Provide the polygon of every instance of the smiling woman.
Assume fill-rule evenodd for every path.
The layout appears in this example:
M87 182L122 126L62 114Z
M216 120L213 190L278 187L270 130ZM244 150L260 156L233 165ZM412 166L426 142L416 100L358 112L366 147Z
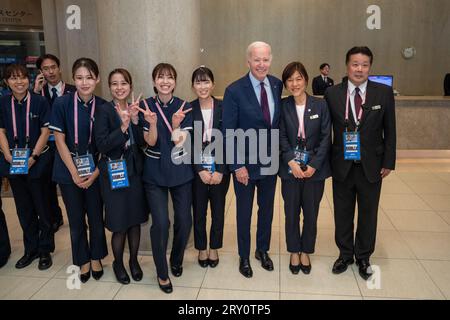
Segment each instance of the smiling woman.
M16 269L26 268L39 256L39 269L44 270L50 268L52 264L52 259L50 254L55 248L53 232L51 226L50 209L47 200L48 183L50 172L50 160L47 143L49 132L48 128L49 106L47 100L43 97L28 92L29 80L28 70L22 65L14 64L7 67L5 74L6 82L12 93L0 98L0 141L1 153L0 160L2 168L9 168L9 171L2 172L2 175L7 175L12 189L17 212L23 232L24 244L24 256L16 262Z

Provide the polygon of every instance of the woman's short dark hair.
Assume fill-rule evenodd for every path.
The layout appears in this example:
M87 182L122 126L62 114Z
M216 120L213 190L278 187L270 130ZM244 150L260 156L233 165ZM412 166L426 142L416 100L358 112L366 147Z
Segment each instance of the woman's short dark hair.
M286 87L286 82L297 70L301 75L305 80L307 84L309 79L306 69L302 63L300 62L290 62L284 69L282 75L282 81L285 87Z
M346 55L346 59L345 64L347 65L349 61L351 56L357 54L362 54L368 56L370 59L370 63L372 66L373 58L373 54L370 49L366 46L355 46L348 51Z
M158 76L166 73L172 76L176 82L177 77L177 73L175 69L171 64L167 63L158 63L154 68L152 72L152 78L154 82ZM153 88L155 93L158 93L156 87Z
M29 72L27 68L24 65L20 64L12 64L8 66L5 71L5 80L9 79L10 77L15 76L21 75L29 79L30 79Z
M203 65L195 70L194 71L192 75L191 81L192 85L197 81L202 81L211 80L212 83L214 83L214 76L211 70Z
M132 79L131 75L128 70L121 68L117 68L113 70L112 70L109 75L108 78L108 85L111 86L111 79L113 75L117 74L121 74L124 78L125 82L129 84L132 88Z
M99 74L99 69L97 63L93 60L89 58L84 57L76 60L73 65L72 70L72 77L75 78L75 74L78 69L82 67L84 67L89 71L91 75L95 76L95 78L98 78Z

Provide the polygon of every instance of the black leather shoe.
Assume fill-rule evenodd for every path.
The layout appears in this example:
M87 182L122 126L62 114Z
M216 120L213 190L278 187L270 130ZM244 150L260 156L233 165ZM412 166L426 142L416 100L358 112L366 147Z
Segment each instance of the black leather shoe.
M358 267L359 274L364 280L368 280L372 275L373 274L371 269L370 267L370 263L368 259L363 259L361 260L356 260L356 264Z
M39 257L38 253L26 253L25 255L18 260L15 266L17 269L21 269L26 267L30 265L33 261Z
M9 256L5 257L0 258L0 268L1 268L7 264L9 257Z
M159 282L159 279L157 279L158 283L160 288L163 292L168 294L173 292L173 287L171 282L170 279L169 280L168 278L169 282L170 283L163 285Z
M143 272L137 260L135 261L130 260L129 263L130 270L132 279L135 281L141 281L143 277Z
M299 266L301 271L305 274L310 274L311 270L311 264L307 265L303 265L300 261L300 265Z
M204 268L208 267L209 263L209 260L208 259L202 260L198 258L198 262L201 267Z
M292 273L293 274L295 275L299 273L300 267L300 265L292 265L290 262L289 264L289 268Z
M89 271L85 273L80 273L80 281L83 283L89 282L88 281L91 277L91 266L89 266Z
M249 259L240 258L240 262L239 269L240 273L247 278L251 278L253 276L253 272L251 267Z
M92 275L95 280L99 280L103 275L104 273L102 263L100 259L99 261L102 268L102 270L98 271L97 271L92 270Z
M273 263L267 252L260 251L256 251L255 253L255 257L256 259L261 261L261 265L264 269L269 271L273 271L274 267L273 268Z
M334 274L338 274L342 273L346 271L349 265L353 264L354 262L353 258L349 259L344 259L340 257L335 261L335 262L332 269L332 273Z
M312 268L311 263L308 255L309 264L308 265L304 265L301 261L301 256L300 259L300 270L305 274L310 274ZM303 256L303 253L302 254Z
M114 273L116 278L119 283L126 285L130 283L130 279L123 265L124 264L116 263L114 260L112 265Z
M172 273L175 277L179 277L181 276L183 271L183 267L181 266L172 265L171 267L171 271Z
M211 268L215 268L219 263L219 258L218 258L214 260L210 259L208 259L208 263Z
M52 224L52 228L54 233L56 233L63 224L63 219L61 219L57 221Z
M50 253L41 253L39 259L38 269L41 270L45 270L51 267L52 265L52 259Z
M88 272L81 274L80 272L80 281L83 283L85 283L90 279L91 271L90 269Z

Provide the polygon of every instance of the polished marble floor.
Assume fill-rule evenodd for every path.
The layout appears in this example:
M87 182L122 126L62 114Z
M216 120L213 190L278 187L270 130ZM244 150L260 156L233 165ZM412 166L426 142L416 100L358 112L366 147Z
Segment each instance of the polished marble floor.
M22 270L15 269L14 264L23 253L22 235L12 198L3 197L3 209L6 213L13 250L9 263L0 270L0 299L191 299L248 299L252 300L265 299L346 299L350 300L373 299L450 299L450 159L399 159L396 170L384 181L381 196L376 250L371 259L371 263L379 268L377 282L367 283L360 278L354 266L341 275L331 274L331 267L338 253L334 240L334 230L331 179L327 180L325 193L322 201L319 215L316 253L311 256L312 270L311 275L292 275L288 268L289 256L286 252L283 205L279 182L277 187L270 253L276 269L272 272L264 271L252 256L251 262L254 272L253 278L247 280L239 273L236 234L235 199L232 187L228 195L225 225L224 245L220 252L220 262L217 268L202 269L197 263L197 253L191 245L186 251L183 277L171 278L174 285L174 292L168 296L157 287L154 263L150 256L141 256L141 263L144 273L144 281L123 285L116 282L113 274L111 253L104 261L105 274L100 281L90 280L79 289L68 289L67 285L70 275L66 272L71 263L70 236L67 221L56 235L57 249L53 256L54 264L48 271L38 271L37 262ZM253 249L255 241L256 215L254 211L252 231Z

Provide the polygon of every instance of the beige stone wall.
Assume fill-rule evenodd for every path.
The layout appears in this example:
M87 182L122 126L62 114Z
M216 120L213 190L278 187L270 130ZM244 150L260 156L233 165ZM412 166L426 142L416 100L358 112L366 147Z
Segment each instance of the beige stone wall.
M450 71L450 1L444 0L211 0L41 0L47 51L59 54L63 63L65 80L75 58L86 55L100 61L104 81L109 71L114 67L123 66L129 68L136 80L136 90L151 94L150 71L157 62L166 61L173 63L180 73L178 95L192 98L189 80L192 70L200 64L208 65L213 69L217 79L215 94L222 95L226 86L247 71L245 49L250 42L261 39L272 44L274 57L272 73L279 76L284 66L291 61L300 60L305 64L311 78L318 74L318 65L325 61L331 64L331 77L339 81L345 74L345 52L354 45L368 45L373 51L375 56L373 74L394 74L394 87L404 95L443 95L443 76ZM66 9L69 4L79 4L82 10L82 29L78 31L65 29ZM370 14L365 12L372 3L381 7L381 30L367 30L366 21ZM402 59L401 50L413 45L418 52L412 60ZM102 93L108 94L103 82Z
M450 1L442 0L276 0L200 0L202 21L202 46L205 50L201 60L216 72L218 80L216 91L221 96L226 85L246 71L245 56L245 48L252 40L264 40L272 44L274 57L272 72L280 77L284 65L296 59L304 63L311 78L318 74L318 66L325 61L331 64L331 77L337 80L345 74L345 54L349 48L355 45L367 45L372 49L374 56L373 73L394 75L394 85L403 95L443 95L443 80L445 73L450 72ZM381 11L381 30L370 30L366 29L367 7L372 4L380 5ZM410 60L404 60L401 56L401 49L413 45L417 51L416 57Z

